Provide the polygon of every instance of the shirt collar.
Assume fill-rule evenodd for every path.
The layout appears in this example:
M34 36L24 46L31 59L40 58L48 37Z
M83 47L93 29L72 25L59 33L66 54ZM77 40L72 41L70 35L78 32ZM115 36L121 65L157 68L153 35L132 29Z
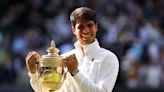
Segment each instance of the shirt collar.
M90 44L84 45L83 47L84 51L82 51L82 49L80 45L79 41L75 42L74 47L75 45L75 50L76 48L79 52L80 50L80 53L84 54L88 54L96 51L97 48L100 48L99 44L96 38L95 41Z

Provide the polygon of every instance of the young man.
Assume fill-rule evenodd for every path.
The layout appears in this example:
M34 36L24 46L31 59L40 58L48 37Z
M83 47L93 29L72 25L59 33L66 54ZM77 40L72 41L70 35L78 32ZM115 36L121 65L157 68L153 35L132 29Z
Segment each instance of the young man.
M75 49L69 52L64 54L66 61L66 68L67 68L69 72L67 74L66 79L63 84L62 87L56 92L112 92L112 90L116 81L119 69L119 64L116 55L109 51L100 47L98 42L96 38L96 34L98 30L98 24L97 24L95 11L89 8L85 7L81 7L76 9L71 13L70 18L72 25L72 31L75 36L76 36L77 40L77 42L73 45L75 45ZM46 92L40 84L39 84L36 71L36 64L40 56L38 53L33 51L34 52L30 52L26 58L27 67L29 71L30 79L31 77L30 82L32 87L35 91L36 92Z

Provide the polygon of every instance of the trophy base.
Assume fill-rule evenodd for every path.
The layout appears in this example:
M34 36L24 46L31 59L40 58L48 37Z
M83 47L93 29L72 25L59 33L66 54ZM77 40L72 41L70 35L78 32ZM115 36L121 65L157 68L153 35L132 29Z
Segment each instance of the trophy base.
M48 90L48 92L55 92L55 90Z
M61 84L52 83L48 82L49 83L42 83L42 84L45 88L49 90L48 92L54 92L60 88L61 86Z

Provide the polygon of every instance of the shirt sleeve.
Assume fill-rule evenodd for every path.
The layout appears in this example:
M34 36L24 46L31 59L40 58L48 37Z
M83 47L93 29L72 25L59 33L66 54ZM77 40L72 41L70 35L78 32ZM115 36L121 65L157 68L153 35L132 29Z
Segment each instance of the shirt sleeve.
M41 88L40 90L41 86L38 79L37 74L37 73L32 74L30 73L27 74L30 76L30 82L31 86L35 92L42 92Z
M99 74L100 78L98 79L101 79L97 82L92 81L94 80L89 79L86 77L85 76L85 75L80 72L77 73L74 77L74 78L78 85L81 91L82 92L112 92L114 85L116 81L119 69L119 65L117 57L115 55L111 57L107 57L102 61L105 62L109 62L110 60L110 63L108 63L102 64L102 68L101 68L99 73L100 75Z

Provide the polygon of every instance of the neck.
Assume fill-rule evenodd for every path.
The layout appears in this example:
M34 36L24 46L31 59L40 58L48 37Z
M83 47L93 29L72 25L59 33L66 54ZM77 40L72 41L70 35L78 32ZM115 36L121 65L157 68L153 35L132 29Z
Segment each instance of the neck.
M81 44L80 47L83 53L84 53L84 45Z

